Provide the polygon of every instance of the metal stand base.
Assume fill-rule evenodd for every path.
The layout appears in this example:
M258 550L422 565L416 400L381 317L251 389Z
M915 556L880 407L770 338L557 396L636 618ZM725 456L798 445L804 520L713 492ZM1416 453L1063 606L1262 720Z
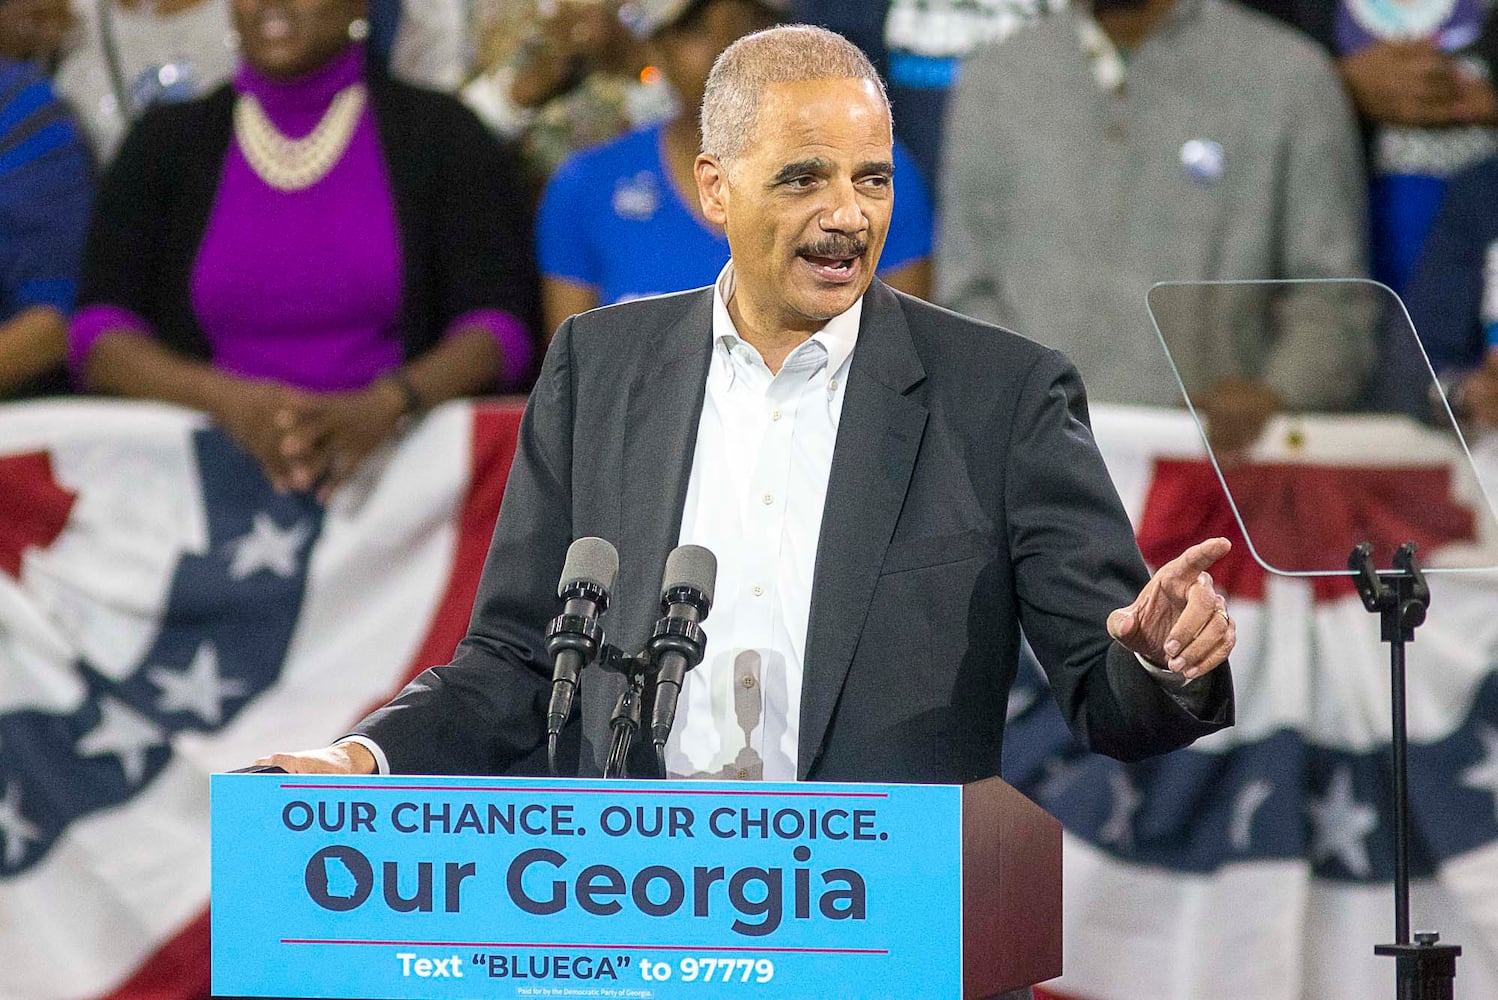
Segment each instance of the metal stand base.
M1438 944L1439 935L1433 932L1418 932L1415 943L1382 945L1374 947L1376 955L1396 957L1397 1000L1453 1000L1456 959L1462 952L1459 946Z

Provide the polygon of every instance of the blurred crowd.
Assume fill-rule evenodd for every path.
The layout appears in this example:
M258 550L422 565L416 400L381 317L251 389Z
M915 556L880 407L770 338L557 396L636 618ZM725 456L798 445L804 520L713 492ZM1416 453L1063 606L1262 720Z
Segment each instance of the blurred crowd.
M1498 427L1498 32L1487 0L485 0L0 0L0 397L94 392L171 401L207 411L253 455L278 487L328 492L408 418L453 397L526 388L551 330L574 311L711 283L729 256L725 236L702 216L696 195L697 111L712 60L737 37L781 21L819 22L861 45L886 77L894 107L897 204L879 270L887 284L1055 346L1077 362L1096 401L1175 406L1180 391L1151 326L1144 295L1159 280L1255 282L1192 298L1177 317L1171 359L1221 446L1245 446L1277 411L1375 409L1431 416L1430 371L1406 328L1325 295L1325 285L1263 283L1372 278L1402 295L1457 416L1477 427Z

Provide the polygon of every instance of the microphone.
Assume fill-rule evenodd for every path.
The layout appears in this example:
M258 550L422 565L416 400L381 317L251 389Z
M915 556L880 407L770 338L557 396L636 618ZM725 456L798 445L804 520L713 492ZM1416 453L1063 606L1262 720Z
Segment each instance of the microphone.
M604 634L597 618L608 609L610 593L616 582L619 560L615 547L603 538L586 537L575 540L569 547L558 587L558 595L565 602L562 613L550 622L546 630L546 650L553 660L552 688L547 716L548 741L553 748L571 712L581 670L596 657L603 644Z
M716 557L709 549L695 545L683 545L671 552L666 561L662 587L661 610L663 617L659 619L646 649L657 668L655 699L652 714L651 736L659 757L663 757L665 746L674 722L678 698L686 672L700 664L705 651L706 637L699 623L706 618L711 607L717 569Z

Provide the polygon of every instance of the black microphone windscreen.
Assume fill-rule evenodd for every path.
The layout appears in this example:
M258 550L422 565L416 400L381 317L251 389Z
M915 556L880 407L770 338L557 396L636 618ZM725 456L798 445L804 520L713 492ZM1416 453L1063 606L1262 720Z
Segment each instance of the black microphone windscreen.
M663 599L671 591L680 587L688 587L703 592L710 606L712 602L717 570L716 556L707 548L695 545L682 545L673 550L666 560L662 589Z
M558 597L563 596L568 588L579 583L592 584L610 593L615 585L619 564L619 557L614 545L604 539L596 537L585 537L575 540L569 547L558 588Z

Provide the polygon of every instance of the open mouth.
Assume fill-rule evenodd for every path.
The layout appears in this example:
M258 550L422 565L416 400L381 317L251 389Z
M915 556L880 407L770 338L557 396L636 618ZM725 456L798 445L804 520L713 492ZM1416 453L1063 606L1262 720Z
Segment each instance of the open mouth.
M818 278L833 283L843 283L851 280L857 275L858 269L857 265L862 255L855 254L832 256L801 254L800 259L807 264Z

